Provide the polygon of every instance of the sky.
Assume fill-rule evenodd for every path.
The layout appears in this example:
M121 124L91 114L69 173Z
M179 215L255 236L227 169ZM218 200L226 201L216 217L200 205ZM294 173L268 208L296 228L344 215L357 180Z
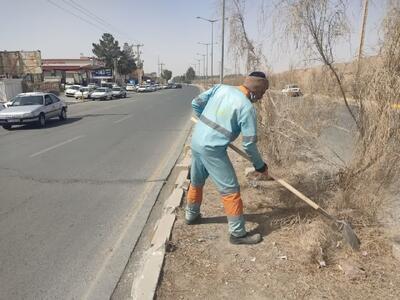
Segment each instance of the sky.
M131 0L115 0L111 1L93 0L0 0L2 11L2 24L0 32L0 50L41 50L42 58L78 58L82 52L84 56L92 56L92 42L98 42L103 32L111 32L121 45L125 42L132 44L143 44L141 57L144 61L145 73L158 72L158 61L164 63L163 67L172 71L174 76L183 74L189 66L195 66L198 59L203 58L198 54L205 54L205 47L197 42L209 43L211 38L211 25L207 22L196 19L196 15L206 18L219 18L221 0L152 0L145 1ZM245 12L246 29L251 39L262 44L263 52L272 68L276 72L287 70L290 66L301 67L305 64L303 54L291 46L284 46L274 28L274 19L278 17L272 6L272 0L248 0ZM354 57L357 50L362 4L362 0L348 0L349 6L348 15L351 26L350 38L337 44L336 50L338 61L349 61ZM369 12L366 33L365 54L371 55L377 52L379 39L379 25L385 12L386 0L370 0ZM225 74L244 71L242 67L236 67L229 51L229 31L227 27L225 36L226 54ZM218 67L221 55L220 42L214 48L214 74L219 74ZM221 38L221 22L217 22L214 27L214 40L218 42ZM266 9L268 18L260 25L260 8L262 3ZM74 4L75 2L92 13L92 17L85 16Z

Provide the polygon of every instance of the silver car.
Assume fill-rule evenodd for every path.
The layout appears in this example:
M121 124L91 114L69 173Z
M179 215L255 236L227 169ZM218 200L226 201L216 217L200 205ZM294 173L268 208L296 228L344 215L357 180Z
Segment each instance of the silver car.
M125 89L120 87L113 87L112 90L112 96L116 98L125 98L127 97L127 93Z
M41 127L46 127L46 121L57 116L61 120L65 120L67 117L67 107L66 103L53 94L49 93L33 92L35 93L23 93L16 96L8 107L0 111L0 125L5 129L9 130L14 125L18 125L37 122Z
M105 100L112 99L113 97L112 92L110 88L103 87L95 90L91 95L91 99L96 100Z

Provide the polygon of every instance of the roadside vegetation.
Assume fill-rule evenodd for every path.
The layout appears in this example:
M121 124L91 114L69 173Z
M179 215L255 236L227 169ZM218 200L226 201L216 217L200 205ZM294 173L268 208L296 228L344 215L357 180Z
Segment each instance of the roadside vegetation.
M298 70L290 70L281 74L272 74L271 79L272 88L280 89L286 83L299 83L306 93L305 105L296 109L293 115L288 115L287 107L280 107L271 91L260 108L260 117L263 135L267 145L265 149L269 152L269 158L280 164L290 167L288 163L293 161L293 152L298 146L295 141L311 151L323 128L334 125L337 120L329 120L324 114L329 113L331 105L342 102L354 123L354 147L349 160L345 160L326 145L319 143L320 147L325 149L337 159L336 184L343 192L342 198L336 200L339 209L355 209L374 223L378 215L393 198L400 167L400 160L398 148L400 139L399 87L400 69L400 1L389 1L386 16L381 26L383 35L378 56L363 58L358 62L337 64L334 44L346 38L350 28L346 16L347 2L339 0L286 0L281 2L276 7L279 17L275 17L276 29L288 44L293 44L303 51L305 61L320 62L321 66ZM231 9L235 17L231 21L232 42L242 50L236 54L239 59L245 57L247 72L261 67L260 62L265 61L261 54L255 58L262 51L256 49L257 42L251 40L245 32L244 11L247 1L239 0L233 2ZM314 120L308 126L306 120ZM267 62L262 67L268 69Z
M163 280L158 293L160 299L172 299L179 296L195 295L195 298L214 298L239 297L256 299L275 298L347 299L382 298L394 298L398 296L399 262L393 257L392 240L399 231L400 155L400 1L389 1L386 16L381 25L383 36L377 57L362 58L359 62L337 63L333 45L347 35L346 2L339 0L284 0L275 7L279 13L276 27L288 43L293 43L303 50L305 61L319 61L320 66L288 71L280 74L272 74L267 61L262 55L261 42L252 39L246 31L245 9L250 0L230 0L230 53L244 64L246 73L258 69L269 70L272 88L257 106L259 126L259 145L275 176L285 179L332 214L350 222L361 240L360 252L351 251L344 243L336 228L295 197L272 182L257 182L239 172L249 165L235 155L230 156L241 180L246 215L250 229L258 230L264 237L264 242L258 246L240 249L225 244L223 234L225 227L221 217L211 217L208 224L188 228L183 224L182 217L178 219L171 243L178 249L167 255ZM212 187L205 195L204 216L219 214L220 205L214 200L219 196ZM289 97L278 91L288 83L298 83L305 93L303 97ZM225 83L235 85L243 82L240 76L225 77ZM183 289L179 282L184 282L189 289Z

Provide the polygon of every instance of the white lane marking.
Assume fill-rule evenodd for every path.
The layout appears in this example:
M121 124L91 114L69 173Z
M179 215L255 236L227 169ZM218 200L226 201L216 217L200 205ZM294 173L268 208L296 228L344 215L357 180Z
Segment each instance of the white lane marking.
M60 143L55 145L42 150L31 155L29 156L32 158L49 151L64 145L68 143L72 142L81 138L85 136L84 135L80 135Z
M119 123L132 117L132 115L127 115L129 116L126 116L118 120L114 121L115 124Z

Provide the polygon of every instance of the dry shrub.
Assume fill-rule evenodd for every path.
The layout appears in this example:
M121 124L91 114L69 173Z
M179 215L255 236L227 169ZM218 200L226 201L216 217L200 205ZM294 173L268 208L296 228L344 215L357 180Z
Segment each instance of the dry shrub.
M319 219L311 223L301 225L300 229L299 252L299 257L300 261L304 264L319 264L323 262L329 263L330 259L329 257L332 251L335 247L337 242L340 238L337 232L330 226L326 223Z
M359 94L360 104L360 121L362 125L361 132L357 145L355 158L343 177L342 183L346 193L342 205L359 208L368 215L375 216L383 201L382 192L389 187L395 185L400 173L400 153L399 149L400 139L400 1L393 1L389 8L387 16L383 24L384 38L381 50L379 63L373 67L369 65L364 67L361 77Z
M278 93L270 92L265 95L263 100L258 105L258 119L260 127L260 144L263 150L267 152L268 161L274 165L281 167L291 167L298 161L319 163L320 162L327 163L336 167L340 167L344 164L342 158L332 149L320 142L319 138L322 129L334 123L332 116L332 112L335 106L333 102L329 103L311 95L300 99L293 97L288 97Z

